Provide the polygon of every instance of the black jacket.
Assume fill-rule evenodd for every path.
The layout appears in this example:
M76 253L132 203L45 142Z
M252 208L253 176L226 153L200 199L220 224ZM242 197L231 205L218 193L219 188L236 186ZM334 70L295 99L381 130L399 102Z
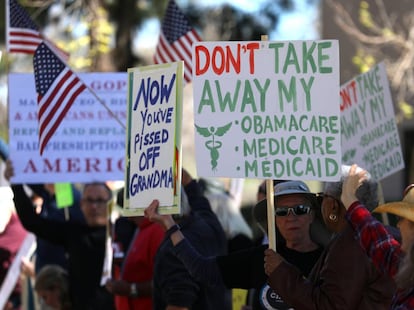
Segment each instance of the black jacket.
M69 268L68 270L73 309L82 310L103 309L114 309L112 296L102 287L100 287L100 281L102 273L105 254L106 230L106 226L98 227L90 227L84 224L56 221L44 218L36 214L30 199L26 194L22 185L13 185L14 199L16 210L24 227L39 237L56 244L64 246L69 256Z
M222 310L231 309L231 301L230 291L225 288L223 284L211 286L198 281L189 273L183 264L173 253L173 246L168 235L159 247L155 261L153 303L155 310L165 310L167 305L172 305L184 307L194 310ZM198 183L193 181L185 187L185 189L192 212L190 216L180 223L182 233L192 242L203 255L217 255L224 254L227 250L227 241L223 230L215 214L211 209L207 199L202 196Z

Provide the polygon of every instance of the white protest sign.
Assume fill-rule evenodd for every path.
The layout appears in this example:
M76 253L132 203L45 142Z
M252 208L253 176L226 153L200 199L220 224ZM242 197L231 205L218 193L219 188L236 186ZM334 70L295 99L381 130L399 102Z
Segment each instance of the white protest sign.
M388 80L384 63L380 63L367 72L358 76L342 85L340 93L341 97L340 105L341 113L342 148L343 154L342 160L344 164L351 164L356 163L369 171L374 179L380 180L404 168L404 164L400 141L393 106Z
M0 288L0 309L3 309L7 302L21 274L21 267L22 259L25 258L29 259L30 255L34 252L36 244L36 238L34 234L28 233L21 245L19 250L16 254L4 280Z
M262 178L334 181L338 180L341 161L339 94L339 49L337 40L327 41L247 42L199 42L193 45L193 73L196 156L198 175L205 177Z
M15 177L10 180L14 183L77 182L123 180L124 176L125 130L88 89L78 96L57 130L47 145L41 157L39 153L38 123L37 116L38 105L33 74L9 74L9 149L15 172ZM94 91L121 123L125 124L126 114L127 73L84 73L79 75L81 80Z
M137 215L143 215L145 209L156 197L160 202L160 212L173 214L179 213L180 207L181 171L181 138L183 87L183 61L128 69L127 131L126 136L126 160L124 206L123 214L128 216Z

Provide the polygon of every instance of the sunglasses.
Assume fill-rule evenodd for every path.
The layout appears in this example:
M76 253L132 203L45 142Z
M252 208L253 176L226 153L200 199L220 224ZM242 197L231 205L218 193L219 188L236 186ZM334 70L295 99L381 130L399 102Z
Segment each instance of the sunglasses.
M297 205L293 207L284 207L276 208L275 211L275 215L283 217L288 215L290 211L293 215L298 216L308 214L310 213L311 209L311 207L306 205Z

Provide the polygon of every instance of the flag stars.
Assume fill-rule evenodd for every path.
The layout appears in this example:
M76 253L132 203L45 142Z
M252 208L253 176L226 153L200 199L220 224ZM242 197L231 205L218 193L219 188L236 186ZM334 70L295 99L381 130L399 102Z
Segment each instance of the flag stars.
M64 70L65 66L61 60L53 53L45 43L41 43L38 48L33 60L35 69L38 73L35 77L36 89L39 94L44 95L50 87L53 82L60 73Z
M163 32L169 42L172 43L180 38L182 34L188 32L192 29L186 17L179 9L177 5L174 1L170 1L168 5L167 11L169 14L164 17L164 21L162 27Z
M15 1L17 0L10 0L10 14L11 16L10 21L11 27L24 28L30 28L28 29L38 30L38 28L31 19L27 12Z

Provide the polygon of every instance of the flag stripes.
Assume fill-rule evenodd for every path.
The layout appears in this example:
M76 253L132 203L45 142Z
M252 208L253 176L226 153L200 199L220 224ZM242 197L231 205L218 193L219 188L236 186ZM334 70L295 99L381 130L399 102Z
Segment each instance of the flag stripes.
M36 24L32 20L27 12L20 6L16 0L6 0L6 47L8 52L24 53L29 54L33 54L38 46L43 40L43 39Z
M86 87L86 86L52 51L45 43L41 43L36 51L34 55L34 68L36 88L38 95L38 104L39 134L40 154L42 154L47 144L57 129L76 98Z
M184 61L184 78L186 82L190 82L192 78L192 44L201 40L198 34L190 25L186 17L180 10L174 1L170 0L162 24L159 39L154 57L154 63L161 63L173 62L181 60Z

